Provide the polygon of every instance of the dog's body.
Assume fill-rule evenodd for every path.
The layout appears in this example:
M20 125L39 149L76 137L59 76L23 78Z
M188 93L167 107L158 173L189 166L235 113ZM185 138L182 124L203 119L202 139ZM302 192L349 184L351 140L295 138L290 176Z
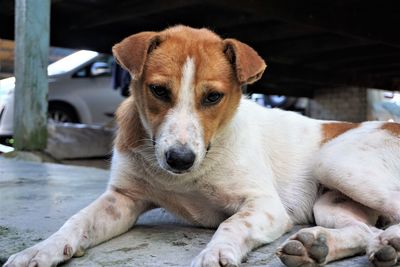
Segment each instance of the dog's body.
M134 223L140 214L155 207L164 207L194 224L218 229L211 241L200 255L194 259L192 266L236 266L252 248L272 241L291 229L293 224L315 223L320 226L302 230L286 242L277 253L287 266L305 266L322 265L330 261L365 252L377 266L389 266L396 263L400 248L400 203L400 125L395 123L371 122L358 124L313 120L291 112L265 109L241 97L240 87L260 78L265 68L263 60L249 47L235 40L223 40L207 30L197 30L180 26L158 33L149 32L133 35L114 47L114 53L119 63L131 73L133 78L132 95L120 107L117 115L120 128L116 140L108 190L96 201L71 218L59 231L46 240L11 257L5 266L49 266L82 254L84 250L128 230ZM374 227L382 215L395 225L384 231Z
M292 112L287 112L279 110L268 110L246 99L242 99L239 109L232 121L214 141L213 146L199 168L179 177L163 172L156 168L153 172L150 166L154 164L153 159L147 162L145 158L150 157L153 152L136 154L125 153L115 150L110 185L116 188L141 188L148 197L149 201L153 202L158 206L163 206L186 219L192 223L208 227L216 227L224 220L236 212L246 199L269 192L280 199L291 216L293 223L306 224L312 222L312 208L316 198L318 183L311 175L313 159L320 148L324 135L321 128L321 122L304 117ZM146 177L145 181L133 179L131 177Z

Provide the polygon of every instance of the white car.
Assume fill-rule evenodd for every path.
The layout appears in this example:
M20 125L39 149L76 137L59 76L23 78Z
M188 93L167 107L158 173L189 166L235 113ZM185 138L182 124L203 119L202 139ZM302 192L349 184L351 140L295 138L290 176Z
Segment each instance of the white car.
M49 104L48 113L49 119L59 122L67 122L100 125L105 124L111 120L117 107L124 98L117 89L113 91L111 81L111 57L91 51L81 50L53 63L48 66L49 84L49 89L48 98ZM13 120L14 98L15 78L13 77L0 80L0 140L13 135Z

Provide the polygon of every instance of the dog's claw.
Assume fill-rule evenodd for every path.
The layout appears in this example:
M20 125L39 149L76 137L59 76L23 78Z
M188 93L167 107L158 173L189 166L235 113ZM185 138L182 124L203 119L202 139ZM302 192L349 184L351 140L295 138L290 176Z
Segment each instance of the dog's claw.
M283 253L282 251L282 247L279 247L276 252L275 251L276 256L280 257Z
M369 255L368 259L371 263L372 262L375 256L375 253L373 253Z

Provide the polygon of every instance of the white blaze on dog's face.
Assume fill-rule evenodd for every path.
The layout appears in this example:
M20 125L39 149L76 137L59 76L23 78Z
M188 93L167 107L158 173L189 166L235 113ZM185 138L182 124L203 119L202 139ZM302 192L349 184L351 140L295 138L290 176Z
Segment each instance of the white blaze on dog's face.
M207 154L207 150L212 148L214 138L233 116L241 98L241 86L255 81L260 78L265 68L265 63L253 49L238 41L229 39L223 40L211 31L204 29L194 29L182 26L177 26L158 33L148 32L137 34L127 38L113 48L114 54L118 62L132 74L133 80L132 96L141 121L148 136L154 140L155 155L161 168L175 174L188 172L198 167ZM130 132L127 123L120 120L120 131ZM126 147L130 142L121 142ZM127 112L125 107L122 112Z
M160 166L175 173L189 170L196 167L204 157L206 153L206 146L204 143L204 129L201 124L200 117L195 108L196 101L195 92L195 83L194 85L196 69L193 57L188 57L185 62L182 68L182 72L180 84L175 104L165 115L164 120L160 126L155 137L154 135L156 156Z

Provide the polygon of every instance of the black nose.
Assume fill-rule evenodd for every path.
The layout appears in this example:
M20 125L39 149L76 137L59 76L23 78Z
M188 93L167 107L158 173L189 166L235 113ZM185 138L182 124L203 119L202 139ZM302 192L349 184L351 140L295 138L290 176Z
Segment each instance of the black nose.
M194 153L188 146L184 145L176 145L178 146L174 146L168 150L165 154L167 164L173 169L176 170L181 171L188 170L193 164L195 160L195 155Z

